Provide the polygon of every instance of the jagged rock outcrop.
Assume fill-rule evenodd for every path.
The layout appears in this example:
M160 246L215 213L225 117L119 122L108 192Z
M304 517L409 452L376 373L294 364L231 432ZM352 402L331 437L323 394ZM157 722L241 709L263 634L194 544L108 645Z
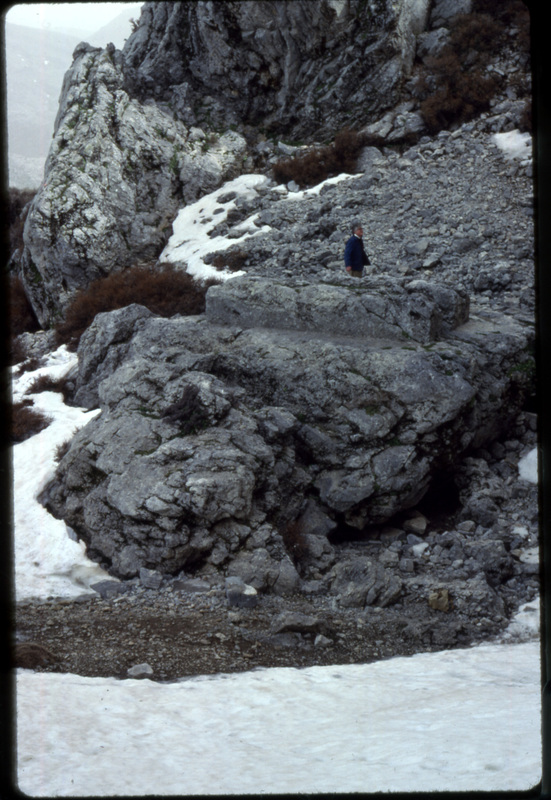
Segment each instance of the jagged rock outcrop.
M206 562L263 590L287 591L299 582L282 537L285 523L300 519L312 568L326 570L334 563L326 535L338 524L358 529L387 520L421 500L435 473L450 469L460 454L494 439L513 419L531 386L529 358L530 329L492 312L478 312L440 341L423 344L402 337L379 340L333 336L327 333L216 325L204 317L160 319L139 306L99 315L81 340L76 402L101 407L101 414L78 433L41 498L51 513L64 519L87 545L90 555L108 564L115 575L130 577L146 566L167 574ZM367 582L381 603L390 602L400 589L378 565ZM346 570L334 574L339 585L348 580Z
M396 103L415 56L416 37L425 27L429 5L428 0L376 0L367 4L358 0L321 0L313 4L308 0L250 2L145 3L138 28L125 44L127 86L136 95L170 103L179 117L189 124L255 125L292 138L332 134L345 125L359 126Z
M289 137L325 131L325 136L346 125L360 125L395 104L414 57L416 36L426 21L428 0L379 0L367 6L357 0L322 0L314 5L304 0L268 2L184 3L146 3L138 26L121 53L111 45L104 50L82 43L74 51L74 61L64 80L51 148L45 168L45 179L32 204L26 220L20 271L29 299L42 326L51 325L77 291L93 280L142 260L155 259L164 248L176 210L251 166L251 150L241 132L268 128L271 124Z
M31 205L25 225L25 247L21 263L22 277L31 302L41 324L51 323L77 289L85 287L94 279L135 263L137 258L155 260L165 243L178 208L240 172L246 144L241 136L230 131L207 142L203 133L190 130L153 103L140 103L124 92L123 55L113 48L101 49L82 44L75 50L73 65L65 77L53 140L45 170L46 179Z

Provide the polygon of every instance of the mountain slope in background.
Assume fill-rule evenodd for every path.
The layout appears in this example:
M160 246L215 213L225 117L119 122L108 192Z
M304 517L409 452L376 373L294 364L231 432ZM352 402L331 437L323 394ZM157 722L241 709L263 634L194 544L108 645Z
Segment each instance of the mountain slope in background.
M140 9L138 4L124 11L110 23L93 34L78 36L60 32L17 25L6 22L5 30L9 185L18 188L37 188L42 181L44 164L51 142L63 79L72 62L72 55L76 46L84 39L95 46L103 46L112 41L120 49L131 30L130 19L139 17Z

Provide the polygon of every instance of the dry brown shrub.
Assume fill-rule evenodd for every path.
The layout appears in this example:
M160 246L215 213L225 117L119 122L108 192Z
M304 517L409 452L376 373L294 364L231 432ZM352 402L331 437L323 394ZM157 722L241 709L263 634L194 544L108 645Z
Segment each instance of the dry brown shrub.
M464 71L458 54L447 46L438 56L427 59L426 72L419 83L420 89L426 95L420 104L420 111L429 132L433 134L456 123L461 123L473 118L477 114L489 109L491 100L497 90L497 78L484 76L479 70Z
M46 665L55 663L57 659L49 650L40 644L35 642L24 642L15 644L12 652L13 668L36 669Z
M24 362L27 357L26 349L25 348L19 339L11 337L9 344L8 361L9 365L15 365Z
M21 278L11 276L9 284L9 303L10 331L12 336L17 336L22 333L27 332L35 332L39 330L40 326L25 292Z
M71 445L72 439L69 439L58 445L55 451L54 458L55 463L59 463L69 450Z
M528 53L530 49L531 40L530 35L530 10L527 4L521 0L474 0L472 10L476 14L485 14L491 16L493 20L499 22L505 27L516 28L515 41L520 51Z
M227 269L233 272L243 269L248 257L247 253L241 250L229 250L219 253L208 259L208 263L220 270Z
M56 337L58 344L65 343L70 350L76 350L82 334L90 325L98 313L119 309L132 304L143 305L159 316L170 317L177 314L192 315L202 313L205 308L205 298L207 289L218 282L215 278L202 283L197 282L188 274L170 265L157 266L153 265L140 265L108 276L92 282L86 289L79 291L67 309L63 321L56 326Z
M36 378L28 388L26 392L28 394L35 394L47 391L50 391L62 394L65 402L70 397L70 393L67 387L67 378L65 377L55 379L46 374Z
M275 180L279 183L287 183L294 180L300 188L315 185L329 177L345 172L354 172L360 151L367 143L367 139L364 134L347 128L337 134L332 145L315 149L302 156L281 160L274 164L273 171Z
M24 400L14 404L11 409L10 430L10 440L13 445L22 442L38 433L50 425L51 419L41 412L33 408L31 400Z
M489 14L485 13L461 14L456 17L450 35L450 43L457 54L466 53L472 50L476 51L480 61L486 60L482 54L497 53L501 48L504 37L505 28Z

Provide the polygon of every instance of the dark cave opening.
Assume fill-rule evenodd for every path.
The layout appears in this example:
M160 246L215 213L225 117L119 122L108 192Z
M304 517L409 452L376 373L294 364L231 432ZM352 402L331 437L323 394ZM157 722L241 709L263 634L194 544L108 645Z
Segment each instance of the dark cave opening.
M390 527L402 528L405 521L410 518L414 510L422 513L428 519L428 528L440 528L447 527L452 524L461 507L458 488L455 482L453 471L441 471L434 476L429 488L423 497L413 508L399 512L384 523L377 525L369 525L362 529L358 529L348 525L342 520L338 526L328 537L330 542L335 545L348 542L366 542L372 539L378 539L382 529Z

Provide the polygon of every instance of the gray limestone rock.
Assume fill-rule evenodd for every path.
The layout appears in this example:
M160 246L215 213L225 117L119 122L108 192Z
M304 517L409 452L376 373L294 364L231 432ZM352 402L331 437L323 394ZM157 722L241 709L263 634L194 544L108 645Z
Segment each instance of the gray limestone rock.
M353 560L342 559L332 568L328 575L328 580L331 586L331 591L337 595L339 604L345 607L361 607L374 605L385 607L399 600L402 588L402 581L398 575L366 557L361 556Z
M171 224L182 202L193 200L239 172L247 143L239 134L229 131L222 135L213 133L206 148L189 137L187 127L154 102L142 103L125 92L124 58L121 52L108 48L103 50L83 44L75 50L73 64L65 76L53 139L45 169L46 178L31 204L25 223L21 273L27 293L40 323L45 326L53 321L79 288L84 288L93 280L142 260L154 260L167 240Z
M414 507L430 486L433 475L473 444L494 438L516 412L530 386L530 372L513 367L525 359L529 332L505 318L482 322L476 317L448 334L448 338L425 347L411 340L344 339L326 332L228 328L198 317L164 320L132 311L100 315L88 332L82 368L87 379L81 385L97 386L100 413L77 433L41 498L51 512L65 519L83 541L121 578L137 574L142 567L167 574L204 560L262 590L292 593L300 579L274 527L279 516L303 520L303 552L310 569L328 568L335 558L327 536L338 523L359 529L388 520L399 511ZM477 520L476 497L466 504L467 518ZM111 360L102 357L108 343L113 342ZM304 507L305 491L312 500ZM493 504L489 479L487 496Z
M127 674L129 678L138 679L143 679L152 678L154 673L153 669L150 665L146 663L142 663L131 667L127 670Z
M468 318L469 301L467 296L448 287L435 285L419 280L401 285L398 280L370 279L357 284L352 277L347 285L333 285L329 283L311 283L302 279L283 282L258 278L238 277L221 285L211 287L207 295L206 315L208 320L214 323L256 328L260 327L316 331L345 335L352 331L361 338L409 338L426 343L441 337L447 330L466 322Z
M424 29L429 7L427 0L401 0L397 3L378 0L367 9L360 0L321 0L313 14L309 0L277 0L273 2L216 4L201 2L176 6L171 3L145 3L137 29L125 44L126 76L128 89L139 96L156 96L171 104L186 123L204 125L206 120L259 125L295 139L310 133L333 132L346 125L357 125L379 110L392 105L413 62L416 35Z
M253 608L257 605L259 600L257 592L255 588L247 584L237 576L231 576L226 579L225 586L226 597L230 606L241 608Z

